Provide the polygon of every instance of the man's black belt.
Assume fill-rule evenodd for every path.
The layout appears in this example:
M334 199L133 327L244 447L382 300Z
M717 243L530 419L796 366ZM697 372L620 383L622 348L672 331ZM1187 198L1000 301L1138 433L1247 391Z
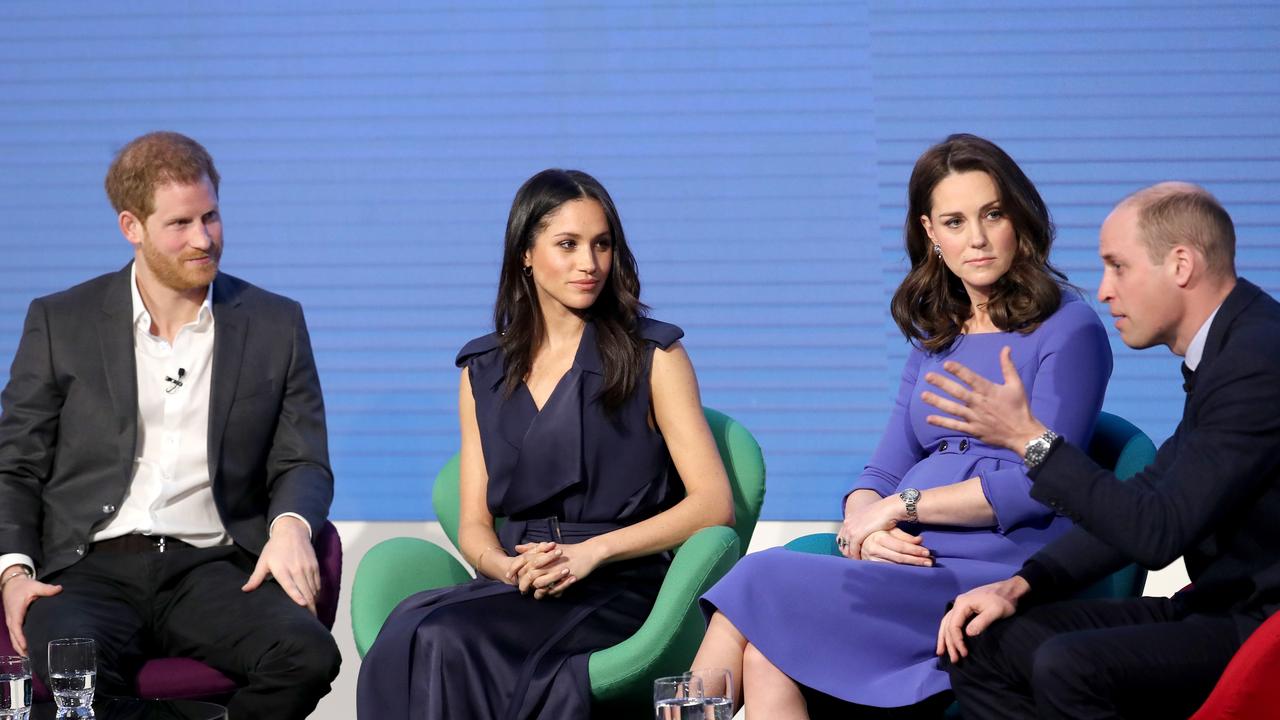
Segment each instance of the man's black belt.
M130 534L90 544L89 553L130 554L136 554L154 552L164 553L168 550L195 547L188 543L172 537L156 535Z

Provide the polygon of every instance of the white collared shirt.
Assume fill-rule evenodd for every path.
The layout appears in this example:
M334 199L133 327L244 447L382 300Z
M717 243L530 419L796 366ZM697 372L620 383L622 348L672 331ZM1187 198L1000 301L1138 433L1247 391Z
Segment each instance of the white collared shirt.
M130 277L138 407L137 441L131 481L118 510L108 505L101 508L106 518L91 531L92 543L135 533L175 537L200 548L229 544L231 540L216 510L208 464L208 438L210 387L215 329L211 303L212 283L194 321L180 328L172 345L151 333L152 319L138 290L135 264ZM0 571L17 563L34 569L33 559L23 554L0 554ZM180 386L169 379L180 379Z
M1196 370L1202 358L1209 331L1213 321L1221 307L1221 303L1208 317L1191 340L1184 356L1184 363L1192 372Z
M91 543L136 533L174 537L198 547L210 547L232 543L216 509L208 463L208 436L212 359L215 333L211 283L195 320L181 327L172 345L151 333L152 318L141 297L134 264L130 278L138 406L138 433L132 479L120 507L103 506L106 519L92 530ZM0 572L15 564L35 569L33 559L23 553L0 554ZM311 524L295 512L283 512L272 519L270 531L282 516L300 519L313 536Z
M179 329L171 346L164 338L151 334L152 318L138 291L135 265L131 273L134 348L137 379L138 430L133 478L117 513L94 529L90 540L96 542L134 533L172 536L199 547L210 547L231 542L215 507L208 462L208 437L211 375L215 332L210 285L195 320Z

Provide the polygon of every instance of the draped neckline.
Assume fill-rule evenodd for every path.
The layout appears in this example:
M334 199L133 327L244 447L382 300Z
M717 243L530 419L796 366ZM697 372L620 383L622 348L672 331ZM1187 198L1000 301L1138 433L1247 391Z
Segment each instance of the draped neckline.
M540 407L527 383L527 379L522 379L519 385L534 411L535 416L541 414L544 409L548 407L567 384L568 379L580 365L581 356L583 352L583 344L588 332L589 322L584 327L578 341L571 364L556 382L551 392L544 400Z

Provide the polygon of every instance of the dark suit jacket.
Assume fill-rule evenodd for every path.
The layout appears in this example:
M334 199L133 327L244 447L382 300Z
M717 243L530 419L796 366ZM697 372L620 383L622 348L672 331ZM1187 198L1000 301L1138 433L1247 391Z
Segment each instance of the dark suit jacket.
M1035 598L1061 597L1132 561L1156 570L1183 556L1194 587L1174 597L1186 612L1235 613L1247 632L1280 606L1280 302L1241 278L1214 318L1177 430L1160 448L1153 464L1124 483L1097 466L1082 451L1063 442L1033 474L1032 496L1073 518L1079 526L1029 559L1020 574L1028 580Z
M0 551L30 554L43 577L73 564L84 555L94 526L108 518L121 504L131 480L138 436L138 413L129 267L31 302L9 381L0 399ZM286 511L302 515L317 532L326 520L332 493L323 400L301 305L220 272L213 284L212 302L215 325L208 433L209 471L218 512L234 542L256 555L260 553L268 536L268 520Z

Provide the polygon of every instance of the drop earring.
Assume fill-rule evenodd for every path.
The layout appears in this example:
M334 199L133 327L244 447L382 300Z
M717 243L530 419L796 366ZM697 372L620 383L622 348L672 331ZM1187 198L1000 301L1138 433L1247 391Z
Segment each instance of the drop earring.
M937 258L942 259L942 251L940 246L937 242L932 245L933 251Z
M523 273L525 277L531 277L532 271L532 266L523 266Z

